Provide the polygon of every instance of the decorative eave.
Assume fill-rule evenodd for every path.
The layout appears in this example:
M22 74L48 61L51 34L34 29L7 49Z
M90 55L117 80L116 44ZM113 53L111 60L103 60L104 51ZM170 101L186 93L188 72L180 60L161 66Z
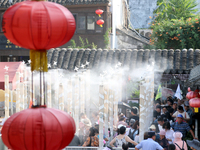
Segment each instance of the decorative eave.
M49 0L47 1L53 2L66 6L71 6L76 5L74 6L81 5L98 5L107 4L111 1L109 0ZM24 1L25 0L13 0L12 4L11 2L10 4L9 0L3 0L1 1L0 2L0 6L1 10L3 7L4 9L10 7L10 6L15 4L16 3Z
M153 50L145 49L146 50L140 49L141 50L133 49L124 49L120 50L118 49L114 50L100 49L87 49L55 48L57 49L52 49L48 51L48 61L51 65L53 69L60 68L68 70L73 71L75 67L80 67L81 64L85 64L87 60L90 63L88 67L89 68L96 71L104 68L110 65L115 66L118 62L122 62L122 66L127 67L131 70L144 66L144 64L148 65L152 65L152 62L155 62L157 69L165 69L164 73L169 74L189 74L191 69L200 64L200 49L193 50L193 49L186 50L188 49L178 50L180 49L174 50L173 49L167 50L168 49L160 50L161 49L156 50L152 49ZM57 65L54 65L54 62L57 62Z

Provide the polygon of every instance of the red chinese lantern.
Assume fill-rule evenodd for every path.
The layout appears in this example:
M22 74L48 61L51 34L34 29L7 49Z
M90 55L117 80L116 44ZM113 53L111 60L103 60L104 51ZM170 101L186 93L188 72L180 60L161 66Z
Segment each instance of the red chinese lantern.
M199 95L199 89L197 88L194 92L198 93Z
M191 91L187 93L186 97L189 99L196 98L194 97L199 97L199 94L197 92Z
M104 20L100 19L96 22L100 27L104 27L102 25L104 24Z
M198 113L198 109L200 106L200 98L196 98L198 97L190 99L189 103L191 107L194 107L195 112Z
M74 34L76 27L74 17L68 9L61 5L52 2L42 1L23 1L14 5L7 9L3 16L2 28L5 36L13 43L18 46L20 46L31 50L30 52L31 66L31 70L43 71L47 71L47 56L46 51L52 48L58 47L66 43L71 39Z
M1 132L2 134L2 139L4 143L9 149L18 150L59 150L64 148L70 143L73 138L76 129L74 121L72 117L66 113L57 109L47 108L44 106L35 108L27 109L20 112L16 113L6 120L3 127Z
M94 12L98 15L99 15L100 18L102 13L103 14L104 11L100 9L98 9Z

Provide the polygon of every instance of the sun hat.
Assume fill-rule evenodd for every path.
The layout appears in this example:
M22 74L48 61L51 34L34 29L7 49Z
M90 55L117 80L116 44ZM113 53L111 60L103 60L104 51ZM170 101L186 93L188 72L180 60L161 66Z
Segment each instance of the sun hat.
M119 124L118 126L118 130L119 129L123 126L126 128L126 126L122 125L123 124Z
M152 124L149 128L150 129L154 129L155 130L156 129L155 125Z
M200 141L199 141L195 139L191 140L186 140L187 144L191 147L195 148L196 150L200 150Z
M130 126L131 126L135 123L135 119L131 119L130 122Z
M178 114L177 117L182 118L184 117L180 114Z
M174 138L177 139L181 139L183 135L182 134L181 132L175 132L173 135Z
M185 106L189 106L189 101L185 101L184 104Z
M81 119L81 122L85 125L91 127L92 126L90 120L87 118L83 119Z
M160 133L157 133L161 135L166 135L166 134L165 130L161 130Z

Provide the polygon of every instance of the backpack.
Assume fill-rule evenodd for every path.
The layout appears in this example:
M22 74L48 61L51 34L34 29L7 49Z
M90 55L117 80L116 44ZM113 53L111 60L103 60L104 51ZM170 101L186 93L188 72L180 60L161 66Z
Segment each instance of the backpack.
M179 145L175 143L175 145L177 145L180 150L185 150L184 149L184 140L183 142L182 149L181 149Z
M135 129L131 134L131 130L130 128L128 136L129 136L133 141L135 137L134 134L137 130ZM132 143L128 142L128 146L131 147L135 147Z

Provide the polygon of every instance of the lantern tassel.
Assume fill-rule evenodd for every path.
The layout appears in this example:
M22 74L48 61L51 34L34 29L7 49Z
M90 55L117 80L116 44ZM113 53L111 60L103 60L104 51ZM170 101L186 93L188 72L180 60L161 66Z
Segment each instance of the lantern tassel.
M101 15L99 13L99 17L101 17Z
M101 24L100 27L103 27Z
M198 113L198 109L200 109L195 107L194 110L195 113Z
M30 54L31 66L31 71L38 71L47 72L48 70L48 66L47 68L48 64L47 66L48 61L47 56L47 51L45 50L30 50Z

